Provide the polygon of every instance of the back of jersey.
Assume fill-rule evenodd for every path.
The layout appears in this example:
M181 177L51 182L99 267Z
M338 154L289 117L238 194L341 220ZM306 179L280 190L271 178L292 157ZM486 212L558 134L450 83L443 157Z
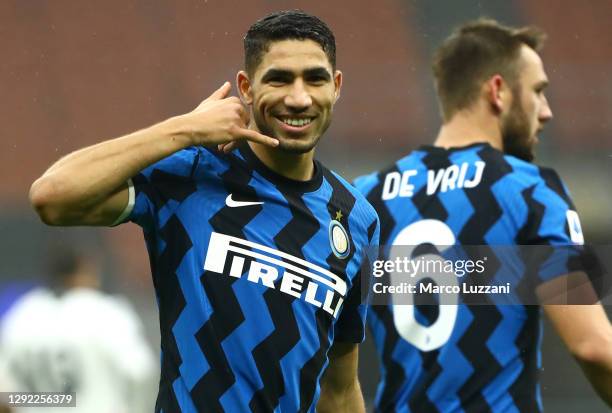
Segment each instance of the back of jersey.
M59 296L47 290L40 289L27 294L9 311L2 326L0 341L0 351L15 391L75 393L77 407L23 407L15 412L60 412L117 413L133 411L130 397L144 397L141 386L146 380L150 381L154 368L153 354L142 337L138 319L132 310L121 301L91 289L73 289Z
M381 361L381 380L376 397L376 412L538 412L542 410L538 386L540 331L540 310L538 306L514 305L461 305L465 298L463 288L458 295L458 306L422 305L374 305L369 312L368 321ZM459 148L447 149L429 146L421 147L386 170L357 179L355 183L378 212L381 222L381 245L414 245L424 244L469 245L558 244L571 243L567 221L574 214L571 202L555 173L504 155L487 144L482 143Z

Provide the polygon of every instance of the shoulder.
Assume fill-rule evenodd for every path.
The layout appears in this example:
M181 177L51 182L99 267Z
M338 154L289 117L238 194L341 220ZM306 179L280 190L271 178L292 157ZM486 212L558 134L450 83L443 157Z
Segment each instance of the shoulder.
M376 213L373 207L369 204L364 195L361 191L342 177L337 173L328 169L328 173L335 177L337 184L335 185L341 185L355 200L355 205L354 207L359 213L372 218L376 218Z
M144 169L141 174L147 177L151 177L158 174L188 177L192 176L201 158L203 158L207 152L201 148L192 146L176 152Z
M112 329L118 332L118 334L137 328L139 324L139 317L131 305L125 298L104 293L100 291L88 289L78 289L69 293L65 298L66 309L73 312L86 314L87 320L97 320L98 325Z
M392 163L387 165L381 169L362 176L357 177L353 182L358 191L362 193L367 199L371 199L377 197L382 193L383 187L388 175L392 174L396 175L400 175L405 171L413 169L424 168L424 166L421 161L424 155L422 151L415 150L403 157Z
M46 311L50 308L54 307L57 301L52 292L44 288L37 288L25 294L15 302L5 315L5 320L14 319L24 317L29 317L30 314L34 314Z
M505 154L505 159L512 169L497 185L495 192L503 207L513 215L517 216L517 222L520 227L517 237L518 242L527 244L540 243L576 243L580 244L584 242L579 217L568 190L558 173L554 169L526 162Z
M323 174L328 182L332 187L333 191L342 194L340 197L341 203L343 197L345 202L349 202L353 205L350 209L351 233L356 229L367 234L367 239L370 243L379 226L379 221L378 216L375 210L362 193L345 179L335 172L328 169L324 168Z
M9 336L16 334L18 336L29 331L23 327L41 323L41 318L48 321L49 318L53 318L56 313L57 304L57 300L51 291L42 288L38 288L25 294L12 305L2 319L1 330L1 336L5 339Z
M560 176L555 170L549 167L541 166L518 159L505 154L504 158L511 170L503 182L507 189L511 189L510 194L520 191L523 196L530 194L542 197L546 197L548 201L556 200L567 205L572 205L571 197L567 188Z
M188 147L169 156L149 166L132 178L130 183L135 189L135 204L134 211L137 217L150 212L147 205L151 204L158 208L166 204L169 199L181 201L196 191L195 174L199 164L210 155L201 147ZM138 219L132 216L130 220L141 223ZM208 168L199 168L205 170Z

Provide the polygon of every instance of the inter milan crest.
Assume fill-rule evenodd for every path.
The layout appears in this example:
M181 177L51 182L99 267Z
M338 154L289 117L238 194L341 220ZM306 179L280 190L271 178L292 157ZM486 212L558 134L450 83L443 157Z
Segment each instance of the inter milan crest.
M338 258L343 259L349 255L350 251L350 245L348 235L345 229L341 223L337 220L331 220L329 227L329 232L330 244L333 252ZM336 216L340 215L340 219L342 215L339 210Z

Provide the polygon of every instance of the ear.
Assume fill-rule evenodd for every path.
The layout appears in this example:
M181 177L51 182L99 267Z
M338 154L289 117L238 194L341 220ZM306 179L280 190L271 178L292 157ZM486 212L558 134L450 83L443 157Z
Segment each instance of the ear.
M501 75L497 74L489 79L486 83L485 89L486 91L486 97L490 104L496 112L501 113L507 108L509 107L510 103L509 99L511 99L509 87L508 87L507 83Z
M335 87L334 96L334 104L340 97L340 93L342 85L343 80L343 76L341 71L337 70L334 73L334 89Z
M241 98L246 105L252 104L253 100L251 84L248 74L244 71L239 71L236 76L236 80L237 88Z

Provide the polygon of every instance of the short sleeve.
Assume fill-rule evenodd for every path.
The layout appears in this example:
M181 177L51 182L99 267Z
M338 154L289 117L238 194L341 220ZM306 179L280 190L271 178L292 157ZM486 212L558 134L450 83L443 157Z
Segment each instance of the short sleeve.
M124 211L116 221L115 225L129 221L133 222L142 227L147 232L155 228L160 212L165 209L169 212L181 201L195 191L195 184L192 179L200 157L199 148L191 147L175 153L146 168L128 181L129 193L129 200Z
M334 327L334 340L343 342L360 343L365 339L365 327L367 312L368 291L370 290L371 277L370 264L376 258L371 256L374 251L378 251L380 228L378 217L377 216L368 229L368 235L369 245L363 250L360 265L360 270L354 279L355 281L348 293L341 312L337 321Z
M542 178L536 185L524 191L523 196L528 204L529 210L527 222L521 232L522 236L519 242L524 245L523 249L527 254L529 269L537 273L537 284L545 282L579 269L580 257L583 252L583 246L584 240L578 214L565 186L557 174L552 170L543 168L540 172Z

